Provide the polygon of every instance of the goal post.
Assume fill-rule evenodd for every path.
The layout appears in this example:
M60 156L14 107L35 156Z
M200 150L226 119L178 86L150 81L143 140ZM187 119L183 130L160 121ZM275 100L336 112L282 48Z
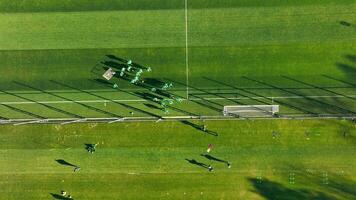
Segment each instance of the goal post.
M273 116L279 112L279 105L232 105L228 106L224 106L223 115L226 116L233 116L252 117L260 117Z

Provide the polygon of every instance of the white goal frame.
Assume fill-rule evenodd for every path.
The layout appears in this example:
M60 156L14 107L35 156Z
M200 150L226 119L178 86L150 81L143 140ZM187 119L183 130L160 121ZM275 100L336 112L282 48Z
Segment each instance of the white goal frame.
M272 115L272 116L279 112L279 105L231 105L229 106L224 106L223 113L224 117L225 116L233 115L238 116L249 113L249 114L253 113L267 115Z

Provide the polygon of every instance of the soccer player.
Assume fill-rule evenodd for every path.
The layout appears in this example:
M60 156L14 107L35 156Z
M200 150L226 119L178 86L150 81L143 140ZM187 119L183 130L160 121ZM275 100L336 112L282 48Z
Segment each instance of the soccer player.
M132 67L130 64L129 67L127 69L128 72L130 72Z
M207 153L208 153L212 150L213 146L214 145L210 144L208 146Z
M203 124L202 129L205 133L207 130L207 129L206 125L204 125Z
M213 171L214 170L212 166L210 164L208 167L209 172Z
M76 172L80 170L81 168L78 166L77 165L74 169L74 172Z

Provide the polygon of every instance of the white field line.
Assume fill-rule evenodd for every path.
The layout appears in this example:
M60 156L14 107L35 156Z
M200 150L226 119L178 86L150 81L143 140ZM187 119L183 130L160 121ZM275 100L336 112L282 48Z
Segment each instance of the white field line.
M189 58L188 41L188 3L187 1L189 0L185 0L185 39L186 45L185 43L186 55L186 98L188 101L189 97Z
M66 122L61 123L61 125L63 125L72 123L83 122L84 122L88 119L76 119L78 120L74 120Z
M267 99L271 100L276 99L294 99L315 98L339 98L356 97L356 95L326 95L322 96L282 96L260 97L259 96L253 97L228 97L224 98L222 97L200 98L191 98L190 100L198 101L209 100L223 100L227 99L232 100L245 100L252 99L250 100L259 99ZM141 99L129 99L125 100L115 99L108 100L102 99L104 100L81 100L65 101L67 100L59 101L26 101L4 102L0 102L0 104L9 105L30 104L59 104L78 103L110 103L110 101L117 102L146 102L149 100Z

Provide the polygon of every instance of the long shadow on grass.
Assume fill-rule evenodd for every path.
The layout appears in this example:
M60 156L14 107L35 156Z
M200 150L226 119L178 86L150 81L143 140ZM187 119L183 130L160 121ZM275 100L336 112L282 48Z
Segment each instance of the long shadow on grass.
M199 166L203 168L208 169L209 167L210 166L204 163L200 162L199 162L194 159L184 159L187 161L191 164Z
M77 167L77 166L66 161L62 159L58 159L54 161L56 161L56 162L62 165L66 166Z
M249 94L253 95L257 97L260 97L266 100L267 101L265 101L239 93L238 94L242 96L256 101L260 103L269 105L271 99L263 95L255 93L243 88L239 88L225 83L220 81L215 80L207 77L203 77L206 79L213 82L230 87L234 89L242 91ZM277 99L273 99L273 101L278 103L278 104L286 106L291 108L295 110L299 110L306 114L317 115L317 114L313 112L300 107L295 106L288 103L283 102Z
M159 100L160 100L164 99L160 96L156 95L156 93L140 92L135 92L136 96L137 96L151 102L152 103L156 104L158 103L152 100L155 99L155 98ZM168 104L167 108L171 109L184 114L192 116L198 116L197 114L186 111L173 106L169 106ZM155 108L162 110L162 109L156 106ZM153 106L152 104L151 108Z
M127 65L128 60L125 59L117 56L115 55L105 55L109 58L118 62L122 62L118 64L121 64ZM132 65L137 68L146 69L149 67L146 67L138 63L134 62L132 62Z
M186 120L182 120L181 122L186 125L188 125L195 129L203 132L207 134L209 134L214 136L218 136L218 133L215 132L210 130L206 130L204 131L201 125L196 124Z
M224 163L226 164L230 163L228 161L217 158L212 156L208 154L202 154L200 155L208 159L209 160L211 160Z
M18 108L5 104L0 104L10 109L23 114L36 118L41 119L46 119L46 117L40 115L24 110Z
M149 102L155 104L153 105L151 104L149 104L156 107L153 108L161 109L161 108L155 105L158 104L157 102L152 99L156 98L162 100L163 98L155 93L143 92L130 92L120 89L118 89L118 90L129 94L146 100ZM169 108L178 112L185 113L183 114L188 114L192 116L198 116L198 115L181 109L171 106L166 106ZM151 113L148 115L150 115L161 118L160 116ZM102 98L105 98L91 93L89 94ZM147 114L149 113L149 112L141 110L143 112ZM118 104L125 105L127 104L120 103ZM112 101L112 100L107 99L107 100ZM137 109L139 108L134 108ZM169 94L168 96L170 96ZM177 96L176 94L175 96ZM128 107L127 105L126 107Z
M242 76L247 80L248 80L269 86L275 89L281 90L281 91L295 95L302 97L304 97L302 98L308 100L311 102L320 106L322 106L323 110L325 110L325 108L335 108L340 111L345 111L341 113L344 114L349 113L354 114L356 113L354 112L349 110L332 104L321 101L320 100L311 98L303 94L288 90L282 88L259 80L256 80L246 76Z
M356 84L350 82L340 79L326 75L322 75L325 77L329 79L343 83L351 86L356 87Z
M289 80L295 81L295 82L303 84L314 88L329 92L330 93L340 96L342 96L349 99L356 100L356 98L355 98L348 96L345 95L340 93L335 92L331 90L327 89L317 86L313 85L314 84L307 83L303 81L298 80L290 77L286 76L283 75L282 77Z
M76 90L77 90L84 93L100 98L109 102L115 103L116 104L130 109L133 110L149 115L157 118L161 118L161 116L145 111L140 109L133 106L128 105L120 102L114 101L105 97L83 90L82 90L78 88L73 87L57 81L51 81L53 82L60 85ZM132 93L127 92L127 93L132 94ZM122 91L124 90L119 90ZM120 118L122 118L121 116Z
M15 93L0 90L2 92L6 94L8 94L16 97L19 98L23 99L27 101L32 102L34 103L42 106L55 111L61 113L63 113L70 116L78 118L81 118L81 116L65 111L49 105L39 102L33 100L19 95L17 94L13 94ZM19 82L15 81L13 82L19 85L23 86L25 84L23 84Z
M29 88L40 91L40 92L54 96L74 103L80 105L84 107L95 111L98 112L114 117L121 117L116 114L106 111L96 108L92 106L87 105L73 100L59 95L54 93L42 90L43 89L36 88L32 86L22 83L16 82L16 83Z
M60 200L74 200L72 198L66 197L58 194L50 193L53 198Z
M211 101L205 98L203 98L199 96L193 94L189 94L189 96L195 97L196 99L189 98L191 99L189 100L197 104L215 111L221 113L224 105L218 103L213 101ZM218 95L217 95L208 91L200 89L190 86L189 87L200 91L206 93L204 94L208 94L212 95L217 96L223 99L227 99L228 98ZM187 86L185 84L180 82L168 79L166 80L168 80L175 83L179 84L183 86ZM237 103L236 101L233 102ZM240 104L242 104L241 101ZM228 100L230 100L229 98Z
M311 190L305 189L291 189L279 183L272 181L266 179L261 182L260 180L253 178L249 178L248 180L250 181L254 188L253 192L257 193L258 194L268 200L277 200L275 199L282 200L309 200L307 199L316 200L336 200L336 198L318 191Z
M258 194L268 200L275 200L277 196L279 200L298 200L302 199L323 200L348 200L356 198L356 183L354 180L347 178L350 177L346 174L341 173L331 173L323 170L319 171L309 172L302 166L295 166L295 165L291 168L302 169L294 173L295 178L294 182L299 184L298 186L294 185L293 186L276 182L268 179L247 178L255 189L252 191ZM327 173L327 180L323 175L323 174Z
M355 67L352 66L348 64L340 63L336 63L336 66L340 69L346 74L355 74L356 72L356 71Z

